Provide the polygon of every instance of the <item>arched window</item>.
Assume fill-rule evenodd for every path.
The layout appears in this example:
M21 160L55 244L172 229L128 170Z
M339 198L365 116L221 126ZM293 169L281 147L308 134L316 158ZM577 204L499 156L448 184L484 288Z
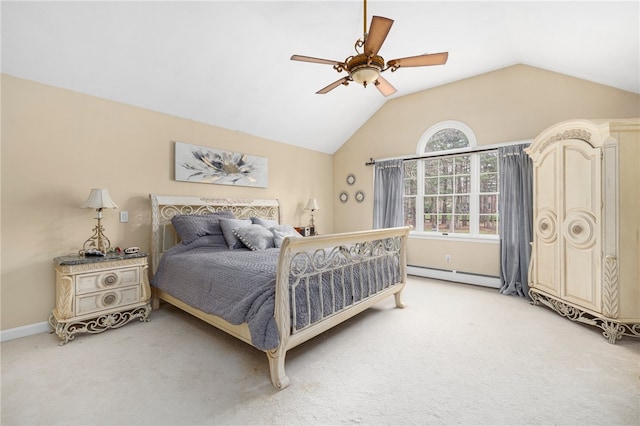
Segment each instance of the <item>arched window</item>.
M462 122L449 120L437 123L428 129L421 137L416 151L420 155L427 153L442 152L456 149L476 147L476 138L471 128Z
M473 237L490 235L497 236L498 230L498 162L497 149L483 152L472 152L476 145L476 136L471 129L463 123L456 121L444 121L433 126L424 133L417 144L417 153L421 158L417 160L405 161L404 205L405 215L405 224L414 227L414 233Z

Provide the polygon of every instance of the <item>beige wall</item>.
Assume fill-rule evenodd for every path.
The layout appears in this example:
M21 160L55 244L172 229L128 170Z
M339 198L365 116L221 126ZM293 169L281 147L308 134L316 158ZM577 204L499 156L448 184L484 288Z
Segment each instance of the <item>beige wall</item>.
M334 220L336 232L367 229L372 226L373 170L363 164L370 158L384 158L414 154L420 137L432 125L445 120L461 121L472 128L480 145L532 139L549 126L561 121L578 118L628 118L640 116L640 95L524 65L517 65L389 101L334 154ZM411 238L408 247L408 262L412 265L456 270L498 276L499 272L499 247L498 243L463 243L439 240ZM353 195L359 188L368 195L363 203L353 202ZM347 190L352 198L345 204L338 202L337 197L342 190ZM352 188L347 185L344 178L350 173L354 173L358 180ZM445 263L445 254L452 255L452 263Z
M4 330L45 321L54 303L53 257L77 251L95 224L93 211L79 209L92 187L107 187L120 209L104 212L104 225L113 245L149 247L149 193L265 198L280 198L284 221L295 225L308 223L308 215L301 209L309 196L318 198L321 208L315 219L321 233L369 229L372 222L372 168L363 164L370 158L384 158L414 153L420 136L432 125L443 120L460 120L474 129L480 145L530 139L552 124L571 118L623 118L640 116L640 95L623 91L531 67L519 65L389 101L332 156L204 124L2 75L1 242L0 329ZM264 189L178 182L173 180L173 140L268 157L269 161L269 187ZM494 275L499 273L498 244L411 239L408 250L409 264ZM367 195L363 203L355 203L352 195L361 188ZM342 205L337 198L342 189L350 192L350 202ZM129 223L118 223L120 210L129 211ZM344 180L349 173L357 175L356 185L348 186ZM444 254L452 254L452 263L445 263Z
M623 285L620 290L620 313L639 313L640 308L637 304L640 299L640 134L632 126L621 125L612 127L612 135L618 142L619 191L620 197L618 215L618 226L620 231L618 237L619 274L620 282L636 283L636 285Z
M280 198L284 222L294 225L307 224L309 217L302 207L309 197L316 197L322 209L314 216L320 232L332 232L333 174L332 156L240 133L28 81L2 74L2 197L1 230L2 234L1 329L4 330L45 321L54 305L55 281L52 258L78 251L89 236L95 223L95 211L79 209L93 187L106 187L120 209L103 212L106 233L115 247L139 246L148 252L150 242L149 193L264 198ZM173 141L177 141L268 157L269 183L267 189L181 182L173 181ZM129 223L119 223L118 218L121 210L129 211Z

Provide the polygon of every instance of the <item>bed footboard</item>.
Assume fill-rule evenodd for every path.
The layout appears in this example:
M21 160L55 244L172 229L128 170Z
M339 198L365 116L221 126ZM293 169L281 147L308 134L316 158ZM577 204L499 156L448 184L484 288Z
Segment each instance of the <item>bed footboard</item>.
M270 365L271 381L276 388L283 389L290 383L285 373L285 357L287 351L374 305L384 298L394 295L396 307L403 308L401 293L406 282L406 243L409 232L409 227L396 228L293 239L287 238L281 248L276 287L275 317L280 338L279 347L267 353Z

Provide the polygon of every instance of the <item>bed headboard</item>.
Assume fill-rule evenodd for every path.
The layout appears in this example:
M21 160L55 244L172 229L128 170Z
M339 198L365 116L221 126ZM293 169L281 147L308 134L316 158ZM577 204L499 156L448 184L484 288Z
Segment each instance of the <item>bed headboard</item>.
M201 215L228 210L232 211L237 218L247 219L253 216L280 222L280 204L278 199L250 199L216 198L189 196L170 196L154 194L150 194L152 230L151 243L151 259L152 271L154 275L164 251L180 241L172 225L171 220L175 215L186 214Z

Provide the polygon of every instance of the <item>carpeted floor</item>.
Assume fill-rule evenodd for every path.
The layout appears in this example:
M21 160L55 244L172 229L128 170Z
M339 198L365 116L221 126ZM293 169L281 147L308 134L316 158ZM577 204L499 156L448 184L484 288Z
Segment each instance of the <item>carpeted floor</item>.
M395 310L392 298L288 353L286 367L292 385L280 392L270 384L265 354L168 305L153 313L149 323L135 323L97 335L80 336L65 346L58 346L56 335L42 334L2 343L1 425L135 425L274 424L282 425L355 424L423 425L427 424L546 425L640 425L640 340L626 337L611 346L597 329L574 323L544 308L532 306L525 300L501 295L492 289L411 277L403 296L408 308Z

